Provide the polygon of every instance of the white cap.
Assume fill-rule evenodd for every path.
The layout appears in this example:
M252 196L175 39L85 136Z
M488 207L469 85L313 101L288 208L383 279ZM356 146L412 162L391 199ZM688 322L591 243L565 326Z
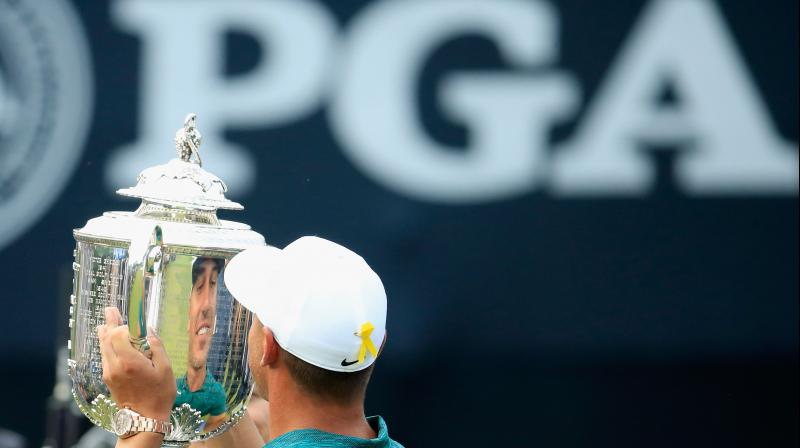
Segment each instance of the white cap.
M374 362L384 338L386 314L386 294L381 280L360 256L340 245L318 237L306 236L295 241L282 250L272 247L260 247L248 249L236 255L225 268L224 281L233 296L271 329L279 345L293 355L309 363L327 370L349 372L362 370Z

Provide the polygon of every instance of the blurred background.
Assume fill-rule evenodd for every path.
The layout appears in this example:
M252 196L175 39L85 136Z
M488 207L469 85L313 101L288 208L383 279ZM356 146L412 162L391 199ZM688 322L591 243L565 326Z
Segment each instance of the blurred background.
M246 222L280 248L302 235L315 234L340 242L364 256L384 281L389 296L388 343L370 387L366 411L386 417L393 437L409 447L468 446L582 447L587 446L798 446L798 2L674 0L622 1L448 0L364 1L0 0L0 314L1 443L41 447L66 391L54 385L67 366L56 354L65 344L74 229L107 210L134 210L138 203L113 194L118 187L134 185L138 171L174 157L173 136L188 111L197 113L205 168L227 181L231 197L245 205L244 212L222 212L222 218Z

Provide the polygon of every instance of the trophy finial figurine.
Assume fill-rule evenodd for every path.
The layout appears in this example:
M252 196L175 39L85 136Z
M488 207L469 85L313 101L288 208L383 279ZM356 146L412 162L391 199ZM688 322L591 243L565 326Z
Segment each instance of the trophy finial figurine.
M196 127L196 114L190 112L185 119L183 127L176 132L175 140L176 148L179 157L182 161L195 163L202 166L202 161L199 152L199 147L202 141L202 136ZM194 155L197 161L193 160Z

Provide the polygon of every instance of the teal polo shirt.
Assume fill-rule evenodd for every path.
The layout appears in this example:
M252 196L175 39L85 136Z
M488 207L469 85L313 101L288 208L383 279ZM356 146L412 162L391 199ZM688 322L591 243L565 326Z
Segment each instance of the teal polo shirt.
M365 439L326 432L314 429L304 429L288 432L270 441L264 448L387 448L404 448L401 444L389 438L387 426L381 416L373 416L366 420L377 433L377 437L373 439Z
M210 373L207 368L206 373L206 377L202 386L199 390L193 392L189 389L186 376L180 378L177 382L177 393L174 406L177 407L183 404L188 404L194 409L198 411L204 416L209 415L216 416L225 413L226 409L226 395L223 387Z

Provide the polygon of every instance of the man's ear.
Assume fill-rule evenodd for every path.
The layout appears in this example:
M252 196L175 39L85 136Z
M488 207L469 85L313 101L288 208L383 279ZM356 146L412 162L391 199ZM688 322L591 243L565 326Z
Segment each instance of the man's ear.
M261 366L265 366L270 365L276 362L278 358L279 349L278 345L270 328L266 326L262 326L262 358L260 361Z

